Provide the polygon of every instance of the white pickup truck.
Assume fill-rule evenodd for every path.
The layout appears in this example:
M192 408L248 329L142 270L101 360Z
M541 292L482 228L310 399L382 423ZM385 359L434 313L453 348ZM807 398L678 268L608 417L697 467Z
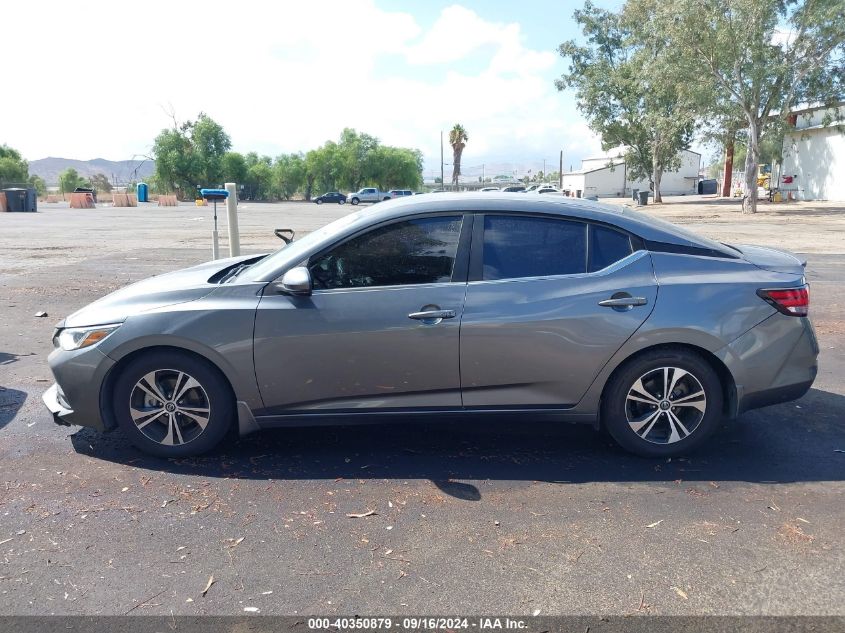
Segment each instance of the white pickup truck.
M374 203L391 199L391 195L387 192L382 192L375 188L369 187L367 188L363 188L356 192L347 195L347 201L353 205L357 205L362 202L370 202Z

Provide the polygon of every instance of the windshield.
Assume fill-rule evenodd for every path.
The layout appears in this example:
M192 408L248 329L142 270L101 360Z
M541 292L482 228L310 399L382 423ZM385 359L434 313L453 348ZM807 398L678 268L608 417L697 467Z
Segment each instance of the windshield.
M296 240L272 253L240 273L239 277L253 281L270 281L278 269L286 265L304 260L306 254L313 245L317 244L326 238L336 234L359 219L367 211L366 209L345 216Z

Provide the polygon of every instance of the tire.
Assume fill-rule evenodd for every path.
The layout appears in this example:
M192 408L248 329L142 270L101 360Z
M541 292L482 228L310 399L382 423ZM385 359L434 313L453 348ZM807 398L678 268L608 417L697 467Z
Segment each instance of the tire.
M601 412L601 423L618 444L628 451L644 457L673 457L692 451L706 441L718 427L722 419L723 394L721 381L712 366L697 353L681 349L663 349L644 353L621 366L612 376L603 393ZM664 392L665 385L673 387L668 398Z
M359 198L355 197L354 196L351 200L351 204L355 206L359 204L360 201Z
M163 458L194 456L210 451L224 438L234 422L234 399L229 384L219 371L207 361L186 353L168 350L157 350L148 352L133 360L122 370L114 385L112 406L118 425L132 444L144 452Z
M338 200L338 204L341 205L345 204L346 200L341 198L341 199Z
M318 199L317 198L316 203L319 205L323 204L323 200L322 199Z

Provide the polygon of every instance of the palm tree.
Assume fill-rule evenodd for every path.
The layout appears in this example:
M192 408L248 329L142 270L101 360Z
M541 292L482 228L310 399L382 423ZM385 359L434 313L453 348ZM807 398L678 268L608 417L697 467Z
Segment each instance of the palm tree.
M460 167L462 154L468 140L468 136L466 131L461 124L455 124L449 134L449 142L453 149L453 164L452 185L457 186L459 177L461 174Z

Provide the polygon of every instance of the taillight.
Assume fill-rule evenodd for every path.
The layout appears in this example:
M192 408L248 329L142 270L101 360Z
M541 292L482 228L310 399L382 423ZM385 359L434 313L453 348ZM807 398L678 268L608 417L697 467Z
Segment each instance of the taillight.
M805 316L808 314L809 302L809 287L806 285L800 287L790 288L758 289L757 294L780 312L790 316Z

